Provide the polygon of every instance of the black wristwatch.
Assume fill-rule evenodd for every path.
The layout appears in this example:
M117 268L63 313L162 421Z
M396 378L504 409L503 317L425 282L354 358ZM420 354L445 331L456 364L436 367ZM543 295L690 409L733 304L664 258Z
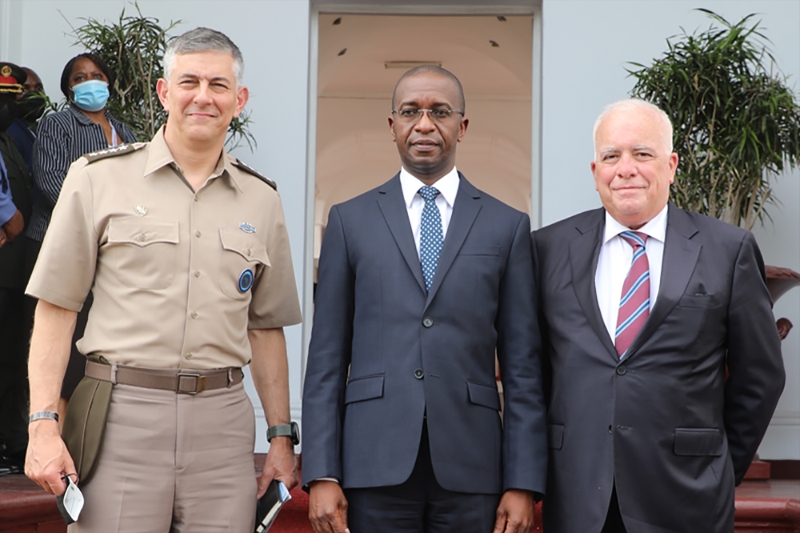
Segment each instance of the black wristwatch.
M269 443L274 437L290 437L293 445L298 445L300 441L299 430L298 424L294 421L289 424L285 424L269 427L267 433L267 439Z

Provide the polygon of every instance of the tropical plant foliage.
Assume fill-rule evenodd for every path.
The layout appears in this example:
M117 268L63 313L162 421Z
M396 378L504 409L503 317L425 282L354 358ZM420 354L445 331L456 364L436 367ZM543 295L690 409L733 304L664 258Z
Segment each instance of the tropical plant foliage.
M800 165L800 109L795 94L786 84L786 78L780 74L767 45L768 39L758 30L759 22L751 22L753 13L733 25L712 11L700 9L722 26L689 35L684 30L682 35L667 39L668 51L649 66L631 62L639 70L628 70L637 81L630 95L652 102L668 114L674 126L674 150L681 156L671 197L677 205L686 209L706 214L749 229L768 215L764 207L775 202L769 181L782 172Z
M138 4L134 4L136 15L127 15L124 7L117 22L101 22L91 17L83 19L86 23L73 29L76 42L99 56L107 65L114 77L114 86L109 88L110 96L107 106L109 112L127 124L141 140L149 140L166 121L167 115L160 103L156 91L156 81L163 76L162 62L170 31L182 21L172 21L164 28L157 18L143 16ZM256 143L248 128L250 121L249 114L243 113L240 117L233 120L230 126L226 147L231 150L243 140L253 149Z

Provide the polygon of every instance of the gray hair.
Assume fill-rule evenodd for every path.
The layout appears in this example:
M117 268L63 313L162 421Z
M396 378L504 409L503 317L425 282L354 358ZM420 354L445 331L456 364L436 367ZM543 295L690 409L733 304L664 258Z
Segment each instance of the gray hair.
M600 125L610 114L618 110L629 111L639 111L646 110L654 113L658 116L661 123L661 135L663 143L666 148L668 153L672 153L673 149L673 127L670 118L665 112L655 105L642 99L631 98L617 101L606 106L600 114L595 122L593 130L593 137L595 154L597 150L596 141L596 135Z
M241 86L243 81L244 65L242 54L238 47L225 35L218 31L203 27L199 27L171 39L168 44L163 59L164 77L168 82L174 65L176 55L213 51L211 52L230 53L233 57L233 69L237 86Z

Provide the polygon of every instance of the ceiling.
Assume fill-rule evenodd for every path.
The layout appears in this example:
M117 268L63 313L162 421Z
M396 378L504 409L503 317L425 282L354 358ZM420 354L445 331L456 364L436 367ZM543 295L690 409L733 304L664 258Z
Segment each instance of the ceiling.
M385 68L385 63L392 61L416 61L437 62L458 76L469 99L484 96L530 99L532 19L526 16L505 16L502 21L492 16L393 16L320 14L319 21L318 95L323 96L349 95L382 96L390 94L398 78L406 69Z
M340 6L344 5L357 6L393 6L402 7L410 5L415 6L424 6L435 5L441 7L478 7L482 8L488 4L495 6L512 7L521 7L532 8L534 4L541 2L532 0L503 0L487 2L487 0L377 0L312 0L312 5L323 6Z

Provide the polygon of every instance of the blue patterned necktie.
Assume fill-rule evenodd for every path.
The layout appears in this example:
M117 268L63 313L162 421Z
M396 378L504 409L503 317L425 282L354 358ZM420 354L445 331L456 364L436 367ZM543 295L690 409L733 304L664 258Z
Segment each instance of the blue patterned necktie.
M426 290L430 291L443 243L443 233L440 213L435 203L435 198L441 193L435 187L424 186L419 189L418 194L424 199L425 203L421 216L420 231L420 258Z

